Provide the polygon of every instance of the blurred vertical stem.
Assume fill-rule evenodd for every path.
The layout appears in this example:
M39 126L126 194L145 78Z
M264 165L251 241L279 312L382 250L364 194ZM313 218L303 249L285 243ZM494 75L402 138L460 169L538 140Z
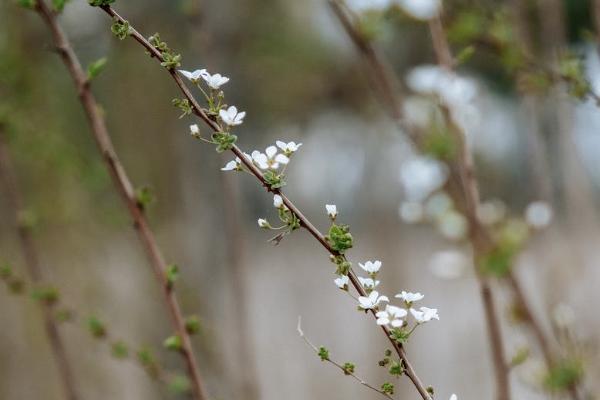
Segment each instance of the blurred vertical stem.
M181 340L181 353L186 363L189 378L191 382L193 395L196 400L204 400L208 399L193 350L190 338L185 326L185 320L174 290L167 277L167 265L159 248L154 234L149 225L143 210L138 203L133 186L124 168L116 154L104 120L99 110L99 106L90 88L90 83L69 41L56 19L56 15L46 4L44 0L36 0L36 10L50 29L56 49L67 67L75 84L77 92L91 127L92 133L117 191L120 195L131 216L136 230L146 252L157 279L160 284L171 318L174 329Z
M256 372L254 354L252 350L253 336L251 326L249 322L247 280L243 255L245 250L245 243L242 226L240 222L240 205L237 199L239 188L232 174L218 173L218 179L222 190L225 227L224 234L226 238L228 259L233 290L238 300L232 312L234 315L233 319L237 325L235 331L241 333L235 336L237 341L236 345L239 358L236 363L241 369L240 373L242 381L239 395L249 400L256 400L260 399L259 382ZM203 56L205 67L212 68L214 63L212 36L207 26L206 21L205 0L192 0L191 7L189 11L189 19L192 26L195 47ZM226 154L222 153L220 158L224 165L227 161Z
M342 256L339 252L333 249L325 237L281 191L280 189L273 189L267 181L258 167L244 155L244 153L237 145L233 144L230 150L259 182L267 192L280 195L285 205L298 219L302 228L306 229L332 256ZM416 388L423 400L432 400L433 398L428 391L426 386L422 383L408 359L403 345L391 338L389 329L385 326L380 327L404 364L406 374ZM205 123L213 132L220 132L220 125L210 118L178 74L174 69L166 69L192 107L193 113ZM160 51L135 29L130 25L129 35L149 52L151 56L163 63L164 59ZM353 286L360 296L366 296L367 293L352 270L348 274ZM100 6L101 9L114 19L122 23L127 21L110 6ZM370 313L375 317L375 310L369 309Z
M16 175L9 152L5 127L0 121L0 177L11 208L18 237L26 268L31 280L34 285L44 284L44 280L36 246L33 239L30 225L23 219L26 210ZM44 322L45 330L58 367L58 372L61 378L66 400L76 400L80 398L77 393L75 381L62 337L58 330L54 315L53 305L47 302L40 301Z

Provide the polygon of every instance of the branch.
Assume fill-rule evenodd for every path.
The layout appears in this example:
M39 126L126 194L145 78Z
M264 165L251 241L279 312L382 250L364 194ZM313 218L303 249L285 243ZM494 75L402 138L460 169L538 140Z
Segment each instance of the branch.
M34 243L30 228L22 218L25 211L24 203L7 145L5 135L5 127L0 123L0 177L4 184L4 189L8 198L16 229L18 233L20 247L25 261L25 265L31 280L35 284L43 283L43 275L36 247ZM77 392L71 365L68 358L63 339L56 326L53 316L52 304L43 303L41 307L44 321L45 331L51 346L62 382L67 400L76 400L80 398Z
M167 265L158 246L154 235L141 208L139 207L132 184L116 154L104 120L99 111L98 103L91 91L87 77L68 39L59 25L55 14L51 11L43 0L36 0L36 10L48 26L52 34L54 42L64 63L67 67L75 84L81 102L90 124L93 136L111 177L115 188L119 193L133 220L135 228L146 252L157 279L161 287L171 318L173 326L182 343L181 354L185 360L194 395L197 400L203 400L208 398L207 394L202 381L194 354L190 338L185 328L185 322L180 306L173 290L166 277Z
M248 170L261 184L267 191L281 196L284 203L292 213L296 215L303 227L333 256L340 256L340 254L332 248L326 240L324 236L296 206L278 189L272 189L266 181L261 171L245 156L243 151L235 144L231 146L231 150L240 160ZM215 132L221 132L220 126L207 115L205 110L201 107L181 78L174 69L167 70L183 94L191 104L194 114L204 121L209 128ZM416 374L411 364L408 360L403 346L395 341L390 337L390 333L387 327L382 326L382 329L396 351L399 357L404 361L406 368L406 373L424 400L432 400L432 398ZM146 49L150 52L151 56L162 62L163 61L162 54L149 41L130 25L130 30L129 35ZM351 282L358 293L362 296L366 296L366 293L354 272L350 271L349 276ZM100 8L113 18L122 23L129 23L121 16L111 6L101 6ZM370 310L373 317L375 312Z

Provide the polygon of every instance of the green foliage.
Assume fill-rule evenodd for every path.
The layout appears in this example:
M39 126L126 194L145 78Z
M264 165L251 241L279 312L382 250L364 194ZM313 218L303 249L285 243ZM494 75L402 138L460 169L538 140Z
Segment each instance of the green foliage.
M344 256L335 256L331 255L331 260L337 267L335 273L338 275L348 275L349 272L352 265Z
M181 351L183 345L181 337L177 335L173 335L167 338L164 340L163 345L166 349L173 351Z
M565 391L577 385L582 380L584 373L583 365L580 360L574 359L567 359L561 361L550 369L544 380L545 387L552 391Z
M105 337L107 333L104 323L94 316L90 316L87 320L87 325L88 329L92 336L99 339Z
M191 392L191 385L189 380L185 375L176 374L170 378L168 384L168 388L172 393L177 394L185 394Z
M237 140L237 136L229 133L230 132L217 132L212 134L212 139L217 145L216 150L219 154L225 151L230 150Z
M185 327L187 332L191 335L193 335L199 333L201 326L200 320L198 316L192 315L187 318L185 322Z
M318 348L318 355L322 362L323 361L328 361L329 359L329 350L322 346Z
M383 385L382 383L381 389L383 392L389 395L393 395L394 393L394 386L392 383L386 382Z
M56 311L55 315L55 319L59 322L68 322L73 320L74 315L72 310L68 309L61 309Z
M182 55L178 54L174 54L170 52L167 52L163 53L163 60L160 65L170 70L176 69L177 68L181 66Z
M512 358L510 362L510 366L514 367L523 364L528 359L530 355L530 349L526 347L522 347L524 348L520 348L517 352Z
M278 174L275 172L271 170L267 170L263 175L265 181L271 189L279 189L285 186L286 184L285 180L285 176L282 174Z
M477 10L469 9L459 13L455 18L448 28L448 37L451 42L463 44L472 42L484 34L486 27L486 21L485 16L481 15Z
M397 377L401 376L404 372L404 367L402 363L397 361L392 361L390 366L389 367L388 372L393 376L397 376Z
M464 64L470 60L473 56L475 53L475 47L471 45L464 48L456 55L455 60L457 66L460 65Z
M482 272L500 277L505 277L509 272L513 264L514 257L518 254L515 248L497 246L482 258L480 265Z
M435 392L434 388L432 387L434 386L428 386L427 388L426 386L426 391L432 396L434 396Z
M127 345L127 344L122 341L116 341L111 344L111 352L112 356L118 359L124 359L128 357L129 355L129 349Z
M107 58L103 57L89 64L87 68L87 79L90 81L98 76L104 69L107 63Z
M12 267L8 264L2 264L4 265L0 266L0 279L5 280L7 280L13 276L13 274Z
M135 192L136 202L139 208L143 210L146 210L148 206L154 202L155 198L153 190L147 186L144 186L137 188Z
M137 357L138 361L150 376L154 378L158 377L160 369L158 364L154 355L150 349L146 347L143 347L137 351Z
M581 100L583 100L589 93L591 89L590 85L585 76L583 61L579 58L572 55L567 55L559 60L559 69L561 77L568 83L569 93L573 96Z
M17 0L18 4L22 7L26 8L31 9L35 8L35 0Z
M482 272L500 277L506 277L512 266L515 258L525 243L529 236L528 229L524 222L514 219L506 222L499 230L496 236L495 245L479 262L480 267Z
M410 332L405 329L401 328L395 328L390 331L390 338L397 342L398 343L402 344L406 343L406 342L410 336Z
M434 126L428 134L424 137L423 144L423 152L431 156L436 159L448 161L454 160L457 154L458 148L455 138L444 128Z
M60 297L60 293L58 289L54 287L49 286L47 287L40 287L33 289L31 295L33 299L44 303L50 305L54 304L58 301Z
M52 5L54 10L58 12L62 12L67 2L71 0L52 0Z
M353 247L353 238L349 231L350 229L348 225L340 225L332 224L326 237L326 239L333 249L343 255L345 251Z
M115 19L111 27L111 31L118 39L123 40L128 37L131 33L132 31L130 25L127 21L123 22L115 18Z
M175 107L179 108L182 112L182 113L179 117L180 119L184 117L184 116L191 115L193 111L193 108L188 99L183 99L173 98L172 103Z
M167 282L167 287L168 289L172 289L176 281L178 280L179 276L179 267L175 264L172 264L168 265L165 273Z
M355 366L354 364L350 362L345 362L347 363L344 363L342 368L345 375L349 375L353 374L355 370Z
M88 0L88 2L90 5L95 7L108 6L111 4L115 3L116 0Z

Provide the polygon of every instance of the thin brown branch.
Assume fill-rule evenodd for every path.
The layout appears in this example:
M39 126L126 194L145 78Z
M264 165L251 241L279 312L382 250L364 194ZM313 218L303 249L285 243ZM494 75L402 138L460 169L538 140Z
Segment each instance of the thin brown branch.
M4 185L4 189L9 201L15 227L18 233L20 247L24 258L27 271L33 284L38 285L44 282L43 271L29 225L22 219L26 210L6 140L4 126L0 123L0 177ZM59 332L54 317L54 310L52 305L42 302L41 305L45 330L58 368L66 398L70 400L76 400L80 398L78 394L72 368L69 361L62 336Z
M184 317L174 291L168 283L166 275L167 266L143 211L139 206L130 180L116 154L104 120L100 113L98 104L90 89L90 85L78 59L68 39L57 21L56 16L43 0L36 0L36 9L51 31L54 43L74 82L81 102L91 127L91 131L114 184L129 212L157 279L160 284L169 312L175 332L180 338L182 342L181 353L186 363L188 373L192 386L194 397L198 400L208 399L193 350L191 340L186 330Z
M332 248L323 235L297 207L278 189L272 189L266 181L261 171L245 156L243 151L236 145L233 145L231 150L241 161L248 170L261 184L267 191L281 196L284 203L292 213L294 213L301 223L301 226L307 230L331 255L337 256L341 255ZM200 105L175 70L167 70L183 94L189 101L193 108L194 114L204 121L209 128L215 132L219 132L221 128L217 123L208 117L205 111ZM406 355L403 346L395 341L390 337L390 333L387 327L381 326L384 332L398 354L400 358L404 361L407 375L424 400L432 400L431 396L416 374ZM148 40L132 27L129 35L151 53L150 54L158 60L163 61L162 55ZM353 286L361 296L366 296L366 292L358 280L357 276L351 271L348 275ZM102 6L101 8L109 15L122 23L128 22L121 16L111 6ZM373 317L375 312L371 310Z

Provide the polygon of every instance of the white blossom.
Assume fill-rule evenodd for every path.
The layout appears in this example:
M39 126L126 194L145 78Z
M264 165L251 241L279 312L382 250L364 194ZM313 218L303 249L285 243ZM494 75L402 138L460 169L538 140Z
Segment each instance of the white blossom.
M456 394L453 394L451 395L449 400L458 400L458 398Z
M377 260L375 261L368 261L363 264L359 262L359 266L365 271L371 275L376 274L380 269L382 265L381 261Z
M409 311L415 319L419 324L428 322L433 319L440 320L436 309L429 308L425 307L421 307L419 312L411 307Z
M380 281L378 280L373 280L372 278L368 278L358 277L358 279L363 287L363 288L368 289L373 289L379 285Z
M334 282L338 288L343 289L347 289L349 282L349 277L346 275L342 275L334 280Z
M447 238L451 240L459 240L464 238L468 230L468 223L466 219L463 215L456 211L453 210L446 213L439 218L438 222L437 227L442 235Z
M331 219L335 219L336 218L338 214L336 205L332 205L326 204L326 211L328 215Z
M226 110L223 109L219 110L219 114L224 123L230 126L242 125L246 112L239 112L235 106L231 106Z
M239 170L241 167L241 161L238 156L235 160L233 160L229 161L223 168L221 168L222 171L226 171Z
M190 125L190 134L195 137L199 136L200 134L200 130L197 124L192 124L194 125Z
M379 296L379 293L377 291L373 291L367 296L359 296L358 300L360 308L365 310L374 308L378 306L382 302L389 302L389 299L385 296Z
M283 154L278 154L275 146L270 146L265 150L265 154L255 150L251 156L253 160L260 168L264 170L271 169L275 170L279 168L281 164L289 164L289 158Z
M551 223L553 216L553 211L551 207L548 203L539 201L529 204L525 212L525 219L528 224L532 227L536 229L541 229L547 227Z
M207 73L206 69L199 69L192 72L183 70L179 70L179 71L182 75L193 83L195 84L199 82L200 79L205 77L208 73Z
M433 18L439 14L441 10L441 0L398 0L398 2L401 7L406 13L415 18L421 20L428 20Z
M302 145L302 143L297 144L293 141L287 143L278 140L276 143L277 147L278 147L288 156L296 152Z
M266 219L260 218L258 220L258 226L261 228L269 228L270 226L269 222Z
M441 162L432 158L419 156L405 162L400 166L400 181L403 187L409 201L420 202L426 198L432 193L444 185L447 179L448 175L447 167Z
M223 76L220 74L216 74L212 75L209 73L205 71L205 74L202 75L202 77L210 88L217 90L221 88L220 87L226 83L230 80L228 77Z
M415 293L411 292L402 291L401 293L395 295L395 297L403 300L404 302L409 303L413 303L413 302L422 300L424 297L424 295L418 292Z
M380 311L376 313L377 321L375 322L379 325L390 325L395 328L401 327L405 322L401 319L407 315L407 311L405 309L390 305L386 305L385 311Z
M423 218L423 207L421 203L417 202L403 202L399 208L399 213L400 217L405 223L412 224L420 222Z
M280 208L285 207L281 196L277 194L275 194L273 198L273 203L274 207L279 209Z

